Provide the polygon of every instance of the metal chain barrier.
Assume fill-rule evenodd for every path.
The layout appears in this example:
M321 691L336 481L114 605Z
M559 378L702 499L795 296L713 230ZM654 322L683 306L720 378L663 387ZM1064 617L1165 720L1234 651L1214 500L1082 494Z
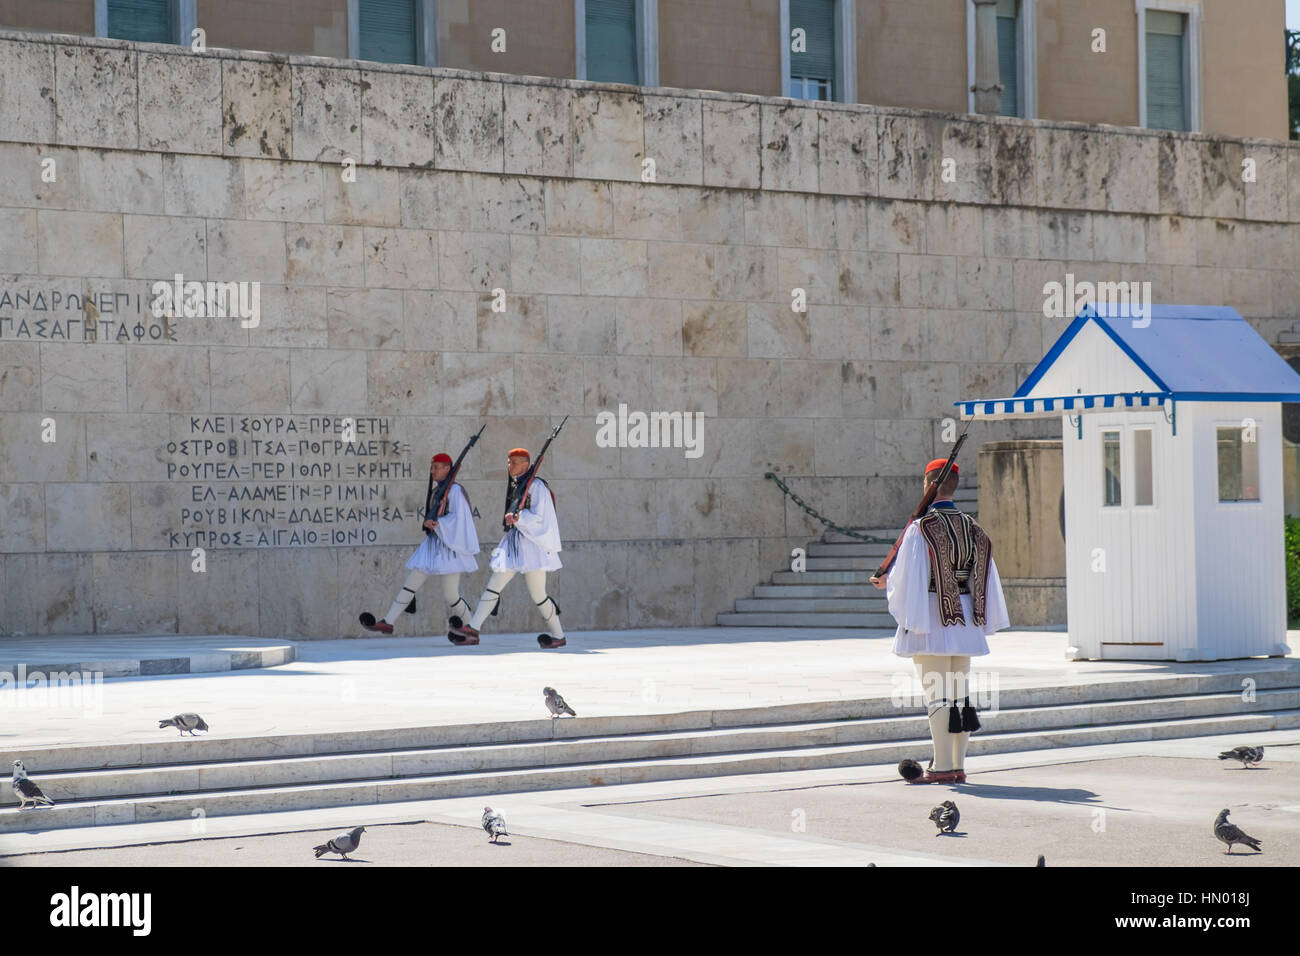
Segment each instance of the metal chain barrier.
M814 509L796 494L775 474L768 472L764 477L773 481L779 487L781 491L808 514L826 527L841 534L870 543L894 545L894 540L870 535L843 527L835 523Z

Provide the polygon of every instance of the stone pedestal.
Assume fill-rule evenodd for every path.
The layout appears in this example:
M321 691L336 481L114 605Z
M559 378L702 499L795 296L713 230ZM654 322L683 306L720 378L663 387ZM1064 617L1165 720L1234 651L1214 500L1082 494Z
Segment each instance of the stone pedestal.
M1061 440L1016 440L985 443L978 455L979 520L994 542L994 553L1012 621L1015 626L1057 625L1065 623L1065 544L1063 520L1063 461Z

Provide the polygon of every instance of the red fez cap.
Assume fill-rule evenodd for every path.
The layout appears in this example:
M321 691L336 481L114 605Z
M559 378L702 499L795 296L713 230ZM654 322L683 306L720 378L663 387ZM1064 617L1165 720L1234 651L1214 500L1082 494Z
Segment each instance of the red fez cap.
M523 448L514 448L509 451L508 457L522 457L527 460L531 460L531 456L527 449Z
M932 472L937 471L941 471L947 462L947 458L933 460L928 463L925 469L925 474L928 475ZM956 463L954 462L950 472L959 476L959 469Z
M450 465L454 463L452 459L447 453L439 453L433 457L432 462L437 463L444 463Z

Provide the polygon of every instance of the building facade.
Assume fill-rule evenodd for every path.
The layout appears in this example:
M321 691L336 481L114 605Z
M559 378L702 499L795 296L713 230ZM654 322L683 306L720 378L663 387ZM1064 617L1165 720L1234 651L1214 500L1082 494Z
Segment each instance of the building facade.
M973 111L975 0L257 0L0 0L0 28L189 44L197 26L208 46L542 76L963 112ZM983 0L996 5L1003 114L1027 118L1206 132L1241 137L1288 138L1288 113L1284 58L1285 0Z
M498 539L507 449L536 446L563 415L571 415L546 464L566 545L555 591L569 629L707 625L822 529L763 477L773 471L838 524L877 527L900 523L916 502L918 464L948 449L956 396L1011 394L1073 314L1044 308L1052 284L1150 282L1153 301L1232 305L1273 345L1294 327L1299 299L1300 147L1266 140L552 79L43 34L0 33L0 563L0 633L228 633L309 637L354 636L358 611L390 597L396 574L417 540L428 458L489 425L463 472L486 548ZM703 415L699 449L602 444L600 418L629 412ZM255 323L191 300L188 283L212 283L244 306L257 287ZM984 425L971 441L1059 436L1059 422ZM530 602L506 594L497 629L531 628ZM431 598L402 630L439 634L442 608ZM151 300L180 283L170 307L154 313Z

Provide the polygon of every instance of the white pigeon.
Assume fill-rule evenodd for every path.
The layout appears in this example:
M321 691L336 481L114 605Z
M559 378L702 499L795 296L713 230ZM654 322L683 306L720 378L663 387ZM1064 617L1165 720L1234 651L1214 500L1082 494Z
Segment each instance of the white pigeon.
M191 736L195 736L194 731L199 730L208 731L209 727L203 719L197 713L182 713L159 722L159 729L170 726L177 728L183 737L187 731Z
M54 806L54 802L48 797L41 790L27 775L24 765L21 760L14 760L13 765L13 775L11 781L11 788L20 800L20 810L35 807L39 805Z
M496 843L499 835L508 835L504 818L500 813L493 811L491 807L485 807L482 818L482 826L491 838L491 842Z
M546 705L550 711L553 719L565 714L576 717L576 712L566 703L564 699L554 688L544 687L543 692Z
M362 834L366 827L357 827L348 832L338 835L324 844L314 847L315 858L320 859L322 855L328 852L333 852L341 854L343 859L347 859L347 854L353 852L358 848Z

